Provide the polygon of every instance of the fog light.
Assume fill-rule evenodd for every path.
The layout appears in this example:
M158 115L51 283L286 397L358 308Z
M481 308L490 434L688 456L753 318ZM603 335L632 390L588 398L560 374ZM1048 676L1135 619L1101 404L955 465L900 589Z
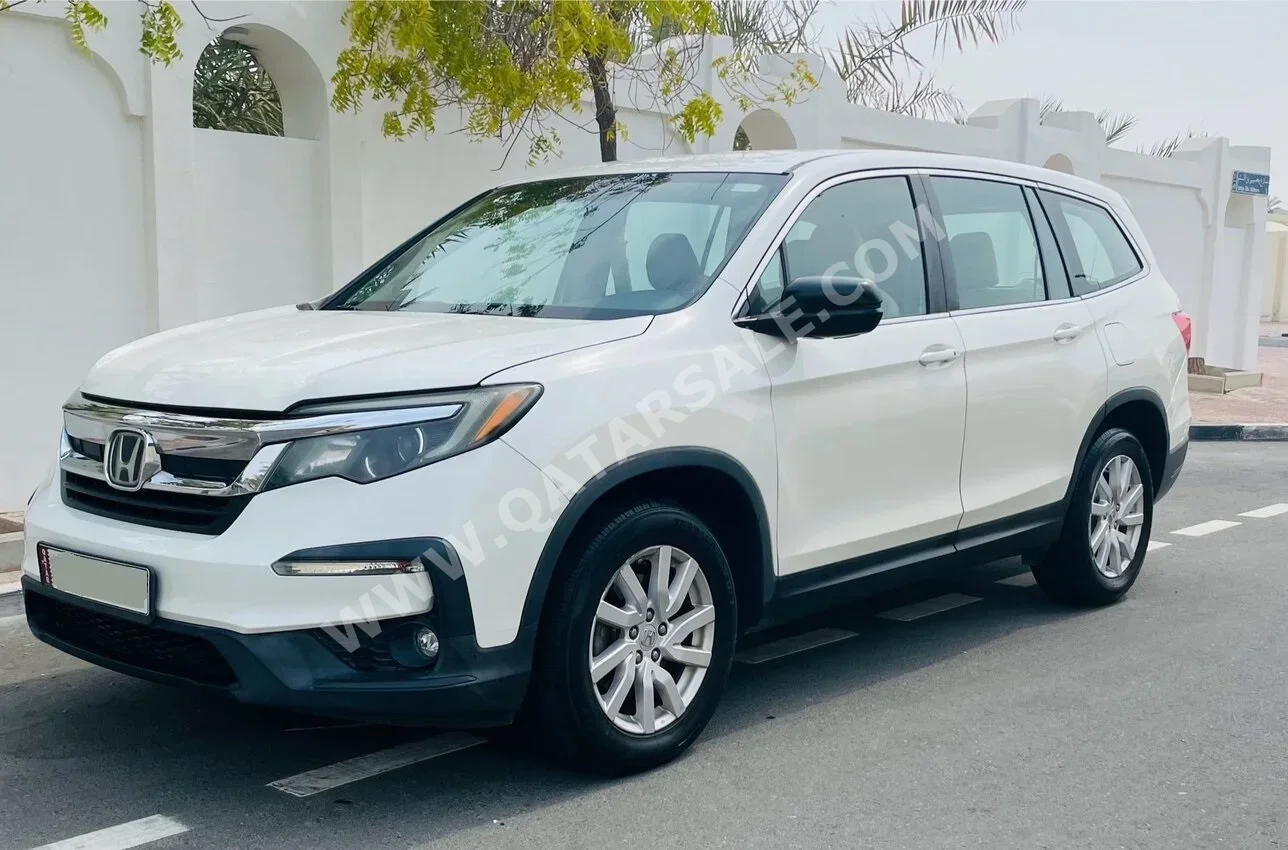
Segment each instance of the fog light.
M423 627L416 631L415 636L415 643L417 651L427 659L432 660L438 655L440 646L439 638L431 629Z

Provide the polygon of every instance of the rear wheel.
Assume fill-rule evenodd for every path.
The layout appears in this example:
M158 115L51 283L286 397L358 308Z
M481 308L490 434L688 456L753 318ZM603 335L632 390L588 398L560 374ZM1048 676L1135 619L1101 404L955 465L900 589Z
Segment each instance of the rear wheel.
M1060 541L1032 569L1039 586L1055 600L1069 604L1089 606L1106 605L1121 599L1135 582L1143 564L1152 525L1154 490L1148 459L1138 440L1128 430L1113 428L1098 437L1089 450L1073 492Z
M736 628L736 599L729 567L717 540L699 519L676 505L648 501L625 509L609 520L578 554L577 559L552 588L534 666L530 731L557 756L582 768L613 775L648 769L677 757L697 738L713 714L730 672Z

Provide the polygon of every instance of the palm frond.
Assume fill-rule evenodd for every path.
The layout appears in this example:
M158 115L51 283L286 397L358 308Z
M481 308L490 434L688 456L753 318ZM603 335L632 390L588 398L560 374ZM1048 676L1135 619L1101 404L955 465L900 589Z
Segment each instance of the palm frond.
M1106 134L1106 143L1110 145L1122 140L1138 123L1138 119L1135 115L1124 112L1113 112L1109 110L1101 110L1094 118ZM1040 122L1049 116L1059 112L1066 111L1064 99L1051 95L1040 96L1039 117Z
M198 128L279 136L284 134L281 102L276 86L265 68L258 62L251 49L235 41L219 38L211 42L199 57L193 79L193 125Z
M1017 29L1019 14L1027 4L1027 0L902 0L900 30L906 33L929 27L934 29L936 51L942 51L951 40L959 50L986 42L997 43Z
M1108 110L1103 110L1096 114L1096 121L1104 130L1106 137L1106 144L1111 145L1119 141L1137 125L1138 121L1136 116L1129 113L1115 113Z
M1281 199L1277 196L1272 195L1267 198L1267 211L1272 214L1281 214L1288 211L1283 206Z
M1184 143L1192 139L1206 137L1206 132L1190 129L1182 133L1177 133L1172 136L1154 143L1151 147L1147 149L1142 147L1138 148L1138 152L1147 153L1152 156L1164 158L1170 157L1177 152Z
M937 87L922 73L911 85L907 81L908 72L920 72L924 65L908 46L909 35L922 30L933 29L936 52L952 42L960 49L986 41L999 42L1018 27L1018 15L1028 0L903 0L899 21L877 19L850 26L826 55L832 70L845 82L849 99L853 102L871 105L882 104L937 117L950 117L960 110L960 103L952 95Z
M899 81L893 85L884 87L875 86L854 92L853 102L894 113L935 120L953 120L962 114L962 103L950 90L939 87L930 74L923 74L909 84Z
M1064 103L1063 99L1050 95L1046 95L1041 97L1039 109L1039 119L1041 120L1051 114L1064 111Z
M714 7L717 20L717 31L732 38L736 49L766 55L784 54L808 52L813 48L815 39L812 23L819 6L819 0L716 0Z

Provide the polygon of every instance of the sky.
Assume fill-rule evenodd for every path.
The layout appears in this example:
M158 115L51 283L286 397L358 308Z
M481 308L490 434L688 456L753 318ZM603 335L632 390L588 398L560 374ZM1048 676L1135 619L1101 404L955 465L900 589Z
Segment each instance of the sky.
M991 99L1054 96L1063 100L1066 109L1126 111L1138 117L1138 124L1118 146L1135 149L1192 129L1229 138L1233 144L1272 147L1272 193L1288 198L1288 0L1031 0L1019 16L1019 30L1000 44L969 47L960 54L953 45L940 57L934 57L927 42L923 58L938 82L962 100L968 111ZM850 22L880 13L897 17L900 3L829 0L818 13L823 45L831 45Z

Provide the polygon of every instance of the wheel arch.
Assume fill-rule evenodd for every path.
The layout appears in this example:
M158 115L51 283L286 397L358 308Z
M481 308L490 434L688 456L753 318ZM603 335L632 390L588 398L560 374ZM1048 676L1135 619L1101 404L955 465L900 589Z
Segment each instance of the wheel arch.
M774 575L770 526L764 500L753 476L738 460L720 451L696 447L678 447L644 452L608 466L576 492L554 525L540 555L530 583L522 612L521 631L539 628L546 597L565 555L602 516L623 503L650 497L677 502L707 523L725 550L737 590L740 632L758 623L770 594ZM748 521L754 525L751 534L746 533Z
M1064 499L1066 509L1082 471L1090 446L1101 433L1112 427L1121 427L1129 431L1141 442L1150 465L1150 473L1156 494L1162 488L1164 472L1169 446L1166 409L1160 396L1149 388L1137 387L1115 393L1103 404L1090 424L1083 438Z

